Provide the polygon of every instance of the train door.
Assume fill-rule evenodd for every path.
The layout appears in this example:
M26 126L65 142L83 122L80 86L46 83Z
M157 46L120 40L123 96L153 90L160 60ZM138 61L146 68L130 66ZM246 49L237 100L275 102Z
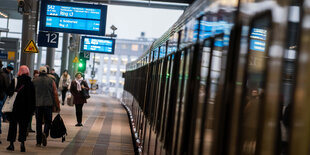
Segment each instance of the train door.
M242 25L242 33L240 41L240 56L237 79L236 85L235 102L233 106L233 114L238 116L238 120L234 119L238 126L238 132L231 135L236 141L231 145L236 147L236 152L230 152L229 154L245 155L260 154L266 155L273 154L277 154L277 149L279 134L279 111L280 105L279 101L280 93L282 58L284 51L286 29L287 1L256 1L252 2L244 1L240 1L239 21Z

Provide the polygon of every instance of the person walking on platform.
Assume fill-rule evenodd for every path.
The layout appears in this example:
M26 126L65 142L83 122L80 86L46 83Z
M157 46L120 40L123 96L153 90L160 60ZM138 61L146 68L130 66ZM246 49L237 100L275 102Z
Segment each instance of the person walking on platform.
M73 96L73 104L75 105L76 113L77 124L74 126L83 126L82 123L82 110L84 103L87 103L86 99L83 95L82 93L82 89L90 90L89 89L87 82L84 79L83 81L82 73L76 73L75 78L76 79L71 82L70 91Z
M55 78L55 80L57 88L58 88L59 84L59 79L60 81L59 75L56 73L54 68L52 69L50 74L54 76Z
M7 87L10 85L10 84L13 78L13 74L11 73L14 69L14 66L12 64L8 64L7 67L2 69L2 71L5 75L6 74L7 81L6 79L7 85L6 83ZM8 122L7 119L6 114L3 114L2 111L1 111L0 111L3 122ZM3 102L3 104L6 99L6 97L5 95ZM0 109L0 110L2 109L2 105Z
M37 146L40 147L41 145L46 146L47 144L47 139L51 125L52 119L52 115L53 107L56 103L56 101L54 91L56 89L56 85L54 81L47 75L47 69L45 66L41 66L43 67L40 67L40 73L39 77L35 78L33 81L36 92L36 112L35 110L36 118L36 136ZM42 134L42 120L44 116L44 131Z
M6 73L4 72L3 72L2 68L3 64L2 66L2 62L0 59L0 134L2 134L1 126L2 108L6 98L6 92L9 86L10 81L8 81L9 79ZM1 145L1 140L0 143Z
M19 124L19 132L18 141L21 142L20 150L21 152L25 152L25 145L24 143L26 140L27 124L28 126L30 116L33 114L35 107L35 91L34 86L31 80L31 77L29 77L29 70L27 66L23 65L24 66L21 66L18 72L17 82L16 89L15 86L15 79L13 79L8 89L7 96L11 96L15 93L13 92L18 92L18 93L15 100L13 110L11 113L8 113L9 123L9 128L7 140L11 143L10 144L7 148L7 150L14 151L14 142L16 141L17 129L17 124Z
M67 70L64 70L63 74L61 76L59 83L59 88L58 86L59 90L63 91L62 92L62 105L64 105L65 100L67 91L69 90L71 82L71 78L70 75L69 75Z

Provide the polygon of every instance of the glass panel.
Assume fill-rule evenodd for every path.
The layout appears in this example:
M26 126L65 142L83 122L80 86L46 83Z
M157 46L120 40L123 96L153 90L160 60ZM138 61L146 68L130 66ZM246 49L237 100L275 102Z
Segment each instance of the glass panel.
M183 131L183 127L182 129L184 123L185 103L187 91L186 91L188 88L188 79L190 71L189 70L190 66L190 62L191 56L190 52L193 52L193 45L189 50L188 48L186 54L185 52L185 56L183 59L184 66L183 73L183 84L182 89L183 89L180 93L182 94L177 98L179 99L178 102L180 104L179 117L179 128L178 130L176 142L177 142L176 150L176 154L183 154L180 152L181 148Z
M266 14L257 16L258 17L254 18L251 24L248 41L249 42L248 51L248 59L244 81L242 107L243 105L242 118L242 124L241 129L242 133L241 138L241 154L255 154L256 150L256 146L258 138L260 125L259 124L259 120L261 111L263 104L263 93L265 89L266 73L266 60L268 53L267 49L267 44L270 38L271 24L270 20L271 20L270 14Z
M203 153L206 154L212 154L212 148L214 144L214 132L215 126L214 128L215 123L214 121L216 116L215 109L215 100L217 93L220 76L222 65L222 55L223 49L222 51L223 43L223 37L222 35L220 36L215 38L214 43L214 48L212 52L211 51L212 55L209 59L209 64L211 60L211 67L210 65L211 70L207 70L210 77L207 81L207 85L206 89L207 93L206 109L204 109L205 114L203 140Z
M206 99L205 101L207 94L207 81L209 69L209 65L211 48L212 41L213 40L209 39L204 41L202 51L200 51L201 58L200 63L199 83L198 92L198 103L196 125L195 137L194 146L194 154L202 154L201 150L202 148L201 144L203 144L208 147L208 142L204 142L203 140L204 134L203 130L204 130L205 123L205 119L206 111L203 109L206 109Z
M175 117L175 123L173 129L173 141L172 154L174 154L177 143L179 139L178 138L180 116L181 102L181 101L183 97L183 91L184 77L184 65L185 65L184 61L186 53L185 51L188 49L184 49L186 50L181 52L180 63L179 73L178 84L178 89L177 94L176 105L175 110L176 108Z

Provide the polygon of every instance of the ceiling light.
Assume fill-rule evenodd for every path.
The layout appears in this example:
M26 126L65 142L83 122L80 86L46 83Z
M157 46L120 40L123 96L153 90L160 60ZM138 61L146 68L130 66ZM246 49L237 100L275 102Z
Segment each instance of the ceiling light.
M4 17L4 18L8 18L8 15L7 15L2 12L0 12L0 15Z

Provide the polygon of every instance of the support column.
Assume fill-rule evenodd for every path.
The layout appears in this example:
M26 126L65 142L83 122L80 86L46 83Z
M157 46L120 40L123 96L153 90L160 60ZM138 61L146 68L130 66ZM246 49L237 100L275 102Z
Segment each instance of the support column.
M54 65L55 53L55 48L47 48L46 59L46 65L49 65L51 70L53 67L54 69Z
M37 6L37 0L25 0L25 12L23 15L22 37L22 45L21 49L23 50L27 45L30 40L36 40L36 28L37 20L36 22ZM24 53L22 50L21 55L21 65L26 65L28 66L30 71L30 75L34 74L33 73L34 67L34 53Z
M60 74L62 74L62 73L66 68L67 70L68 60L68 38L69 34L65 33L63 35L63 43L62 50L61 65Z
M73 79L75 74L76 74L77 70L77 63L73 63L73 61L76 56L78 57L79 49L79 43L80 39L79 38L80 36L76 34L72 34L72 37L70 39L69 56L68 68L68 72Z
M37 61L36 68L38 71L41 65L42 54L43 48L41 47L39 47L39 52L37 56Z

